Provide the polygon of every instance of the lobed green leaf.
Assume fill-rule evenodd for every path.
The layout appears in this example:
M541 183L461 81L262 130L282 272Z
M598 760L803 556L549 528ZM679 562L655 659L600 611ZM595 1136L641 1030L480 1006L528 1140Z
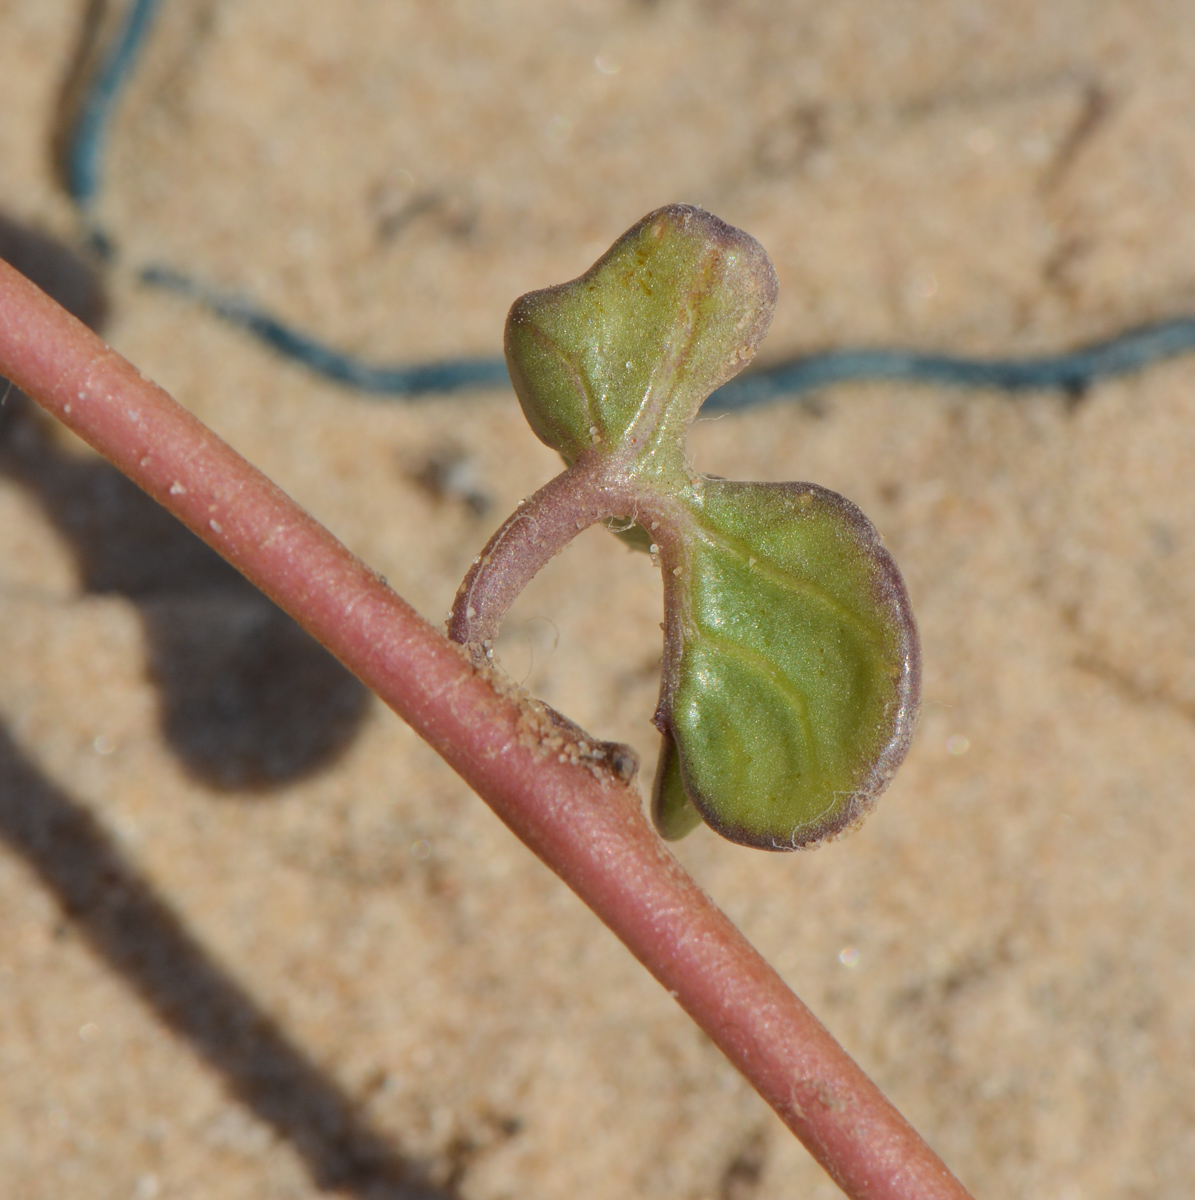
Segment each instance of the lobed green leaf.
M594 445L633 455L650 471L675 474L683 468L683 440L687 427L708 394L742 368L766 333L775 306L776 280L769 258L755 240L701 209L675 204L648 215L625 234L586 273L571 282L527 294L513 305L506 324L505 347L510 376L526 417L539 438L573 462Z

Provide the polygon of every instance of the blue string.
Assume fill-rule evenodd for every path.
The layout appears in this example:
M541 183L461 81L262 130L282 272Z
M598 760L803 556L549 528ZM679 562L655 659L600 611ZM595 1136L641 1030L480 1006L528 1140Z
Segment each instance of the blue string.
M1008 391L1063 390L1077 396L1098 380L1137 371L1153 363L1195 351L1195 318L1183 317L1149 324L1062 354L1005 359L968 357L895 349L867 348L831 350L795 358L743 375L719 389L705 403L708 411L738 411L820 390L836 383L889 380ZM142 282L189 297L283 355L330 380L373 395L405 398L439 395L470 389L507 386L505 361L498 357L459 358L414 365L375 365L346 354L290 326L241 299L223 295L167 268L149 267L141 273ZM63 171L71 197L85 210L98 193L109 124L120 93L134 69L160 0L134 0L107 56L101 62L67 139Z
M1195 351L1195 318L1182 317L1146 325L1066 353L1019 358L973 358L896 349L847 349L821 352L782 362L731 381L713 394L704 406L709 410L736 411L848 381L890 380L1015 392L1034 390L1062 390L1078 396L1098 380L1127 374L1172 357Z
M100 62L66 137L62 158L62 171L67 191L72 200L84 210L89 207L99 190L110 122L120 94L130 78L161 0L133 0L123 25L114 38L108 53Z
M1134 372L1150 364L1195 350L1195 318L1179 318L1147 325L1067 353L1010 359L974 358L892 349L844 349L802 356L747 373L714 392L703 407L710 411L737 411L822 389L837 383L888 380L1007 391L1062 390L1078 395L1098 380ZM286 325L244 301L217 293L165 268L148 268L139 276L144 283L173 291L195 300L220 317L245 330L285 356L331 380L373 394L404 397L447 393L474 388L506 386L509 378L502 358L455 359L415 366L375 366L338 351Z
M371 394L404 397L440 394L474 388L507 386L509 377L502 358L462 358L410 366L375 366L343 353L283 323L237 298L221 295L165 268L151 267L141 271L140 281L192 298L218 316L247 331L284 356L331 380Z

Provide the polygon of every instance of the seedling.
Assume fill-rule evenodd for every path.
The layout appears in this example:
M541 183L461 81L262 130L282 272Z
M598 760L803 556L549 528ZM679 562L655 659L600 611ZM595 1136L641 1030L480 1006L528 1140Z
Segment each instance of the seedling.
M686 433L706 397L749 363L771 322L778 288L772 263L757 241L700 209L675 204L645 216L579 279L520 297L506 319L505 350L511 378L530 427L568 463L566 470L518 507L478 557L459 590L449 621L449 637L468 647L476 664L487 664L504 614L531 577L581 530L602 520L650 555L663 572L665 613L662 682L654 721L663 737L651 809L657 829L667 839L681 838L702 820L731 841L778 851L810 846L858 825L903 759L916 721L920 689L919 640L903 580L873 526L848 499L817 485L734 482L697 473L686 460ZM573 753L626 773L630 749L599 742L552 714Z
M770 636L761 613L792 586L747 599L739 585L765 560L779 579L802 581L797 594L830 595L838 624L823 616L824 646L854 665L809 695L829 694L839 731L854 730L860 743L834 742L854 796L897 762L912 723L916 696L916 640L899 579L862 518L846 502L810 487L787 491L701 479L685 469L681 438L703 391L750 356L767 323L775 283L762 252L749 238L692 209L666 209L638 226L583 280L516 304L509 341L523 403L573 461L569 469L508 521L468 582L451 623L475 661L438 633L359 560L225 443L10 267L0 261L0 373L43 405L242 571L417 731L614 932L739 1069L851 1198L874 1200L968 1200L966 1191L815 1018L664 848L644 817L638 792L623 783L630 763L618 748L589 746L580 729L533 706L484 664L495 624L523 581L583 524L622 513L656 538L677 630L671 636L661 710L682 786L729 827L739 820L719 761L709 784L704 754L720 752L701 704L703 685L749 714L772 682L823 669L789 615ZM641 367L640 395L614 386L611 362L632 376L636 358L608 358L602 348L625 346L630 337L659 356ZM568 353L588 328L594 350L574 352L577 382L542 403L544 382L567 380ZM731 764L753 788L771 776L739 749ZM778 750L799 773L801 734L784 731ZM805 511L793 500L782 524L767 499L812 495ZM582 315L568 303L592 284L596 306ZM845 820L813 805L824 832ZM787 527L823 529L804 541ZM798 813L788 826L807 831L810 820ZM821 715L809 727L834 729ZM667 804L660 818L675 833ZM756 605L739 613L736 596Z

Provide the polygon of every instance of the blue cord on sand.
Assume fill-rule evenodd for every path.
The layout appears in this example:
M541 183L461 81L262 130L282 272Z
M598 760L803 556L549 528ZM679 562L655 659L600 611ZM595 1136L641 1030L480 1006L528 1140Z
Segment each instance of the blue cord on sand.
M1195 350L1195 318L1178 318L1146 325L1067 353L1017 358L975 358L893 349L844 349L811 354L745 374L714 392L704 407L710 410L735 411L824 388L835 383L888 380L1007 391L1060 390L1079 395L1098 380L1131 373L1151 364Z
M466 358L409 366L374 366L341 352L291 328L241 300L216 293L166 269L151 267L141 272L141 281L195 299L216 315L245 330L284 356L331 380L368 393L400 397L439 394L475 388L500 387L508 384L507 368L502 358Z
M814 353L744 374L711 394L704 407L708 411L737 411L819 390L836 383L888 380L1010 391L1057 390L1078 394L1098 380L1132 372L1156 362L1195 350L1195 318L1180 318L1145 326L1068 353L1011 359L973 358L891 349L852 349ZM477 388L506 386L509 378L502 358L455 359L415 366L377 366L360 361L289 327L242 300L221 295L163 268L150 268L142 272L141 281L196 299L213 313L246 330L284 356L331 380L372 394L399 397L439 394Z
M131 75L161 0L132 0L129 10L106 55L101 59L66 137L60 164L67 192L74 202L86 210L99 192L109 124L119 96Z
M887 380L1012 391L1061 389L1077 395L1098 380L1135 371L1153 363L1195 350L1195 318L1178 318L1138 328L1068 353L1009 359L975 358L893 349L843 349L810 354L748 373L715 392L704 405L708 411L738 411L849 381ZM142 281L192 298L288 358L337 383L376 395L408 398L507 385L507 371L502 358L459 358L417 365L373 365L339 351L291 327L242 300L222 295L166 268L149 268L142 272ZM108 126L120 93L131 74L161 0L131 0L127 16L95 74L66 139L62 168L71 197L85 210L99 190Z

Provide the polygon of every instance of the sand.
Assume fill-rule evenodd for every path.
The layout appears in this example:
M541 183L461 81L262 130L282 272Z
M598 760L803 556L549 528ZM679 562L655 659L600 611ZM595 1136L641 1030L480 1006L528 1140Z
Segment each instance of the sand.
M186 301L138 284L140 268L160 263L243 295L349 351L395 363L498 351L504 313L517 293L573 277L639 216L674 199L699 203L757 236L777 263L781 302L762 360L847 344L898 344L973 353L1027 353L1063 347L1195 308L1195 9L1184 3L779 2L457 3L178 0L166 6L115 122L96 217L119 248L106 273L109 341L235 444L435 620L441 618L469 561L507 511L557 469L504 389L404 404L373 400L317 380ZM366 698L76 444L19 410L6 410L0 489L0 1188L11 1200L225 1200L272 1197L766 1200L838 1194L804 1151L624 950L397 719ZM872 516L906 574L925 644L925 713L907 765L861 832L809 855L765 855L696 832L677 853L980 1198L1186 1198L1195 1184L1192 782L1195 769L1195 359L1187 357L1070 397L862 384L697 426L690 445L698 468L737 478L813 480L846 493ZM510 618L499 652L511 674L601 737L626 740L653 763L660 582L647 561L593 530L543 572ZM0 0L0 215L78 246L81 226L50 168L55 113L86 8L81 0Z

